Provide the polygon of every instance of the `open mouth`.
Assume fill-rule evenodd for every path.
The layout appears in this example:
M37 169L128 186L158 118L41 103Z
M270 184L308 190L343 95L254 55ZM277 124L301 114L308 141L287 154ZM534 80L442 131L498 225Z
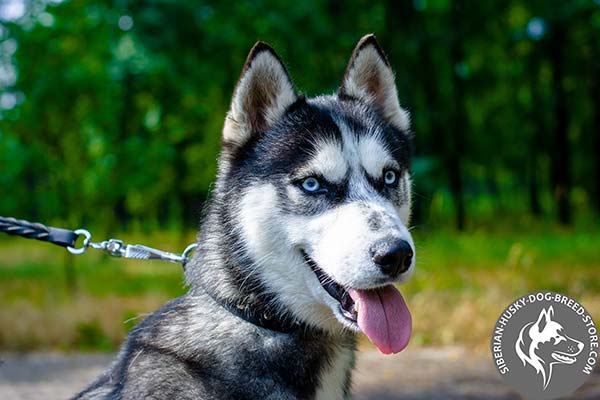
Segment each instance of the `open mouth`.
M412 318L405 302L399 291L391 284L378 287L365 289L346 287L337 283L310 257L303 250L302 253L305 262L315 274L320 284L329 295L339 303L337 310L333 310L340 321L357 330L361 330L377 347L384 354L396 353L404 349L408 343L412 330Z
M572 364L576 362L575 358L571 356L561 352L552 352L552 357L556 360L562 363L568 364Z
M304 251L301 252L306 263L316 275L321 285L326 291L328 294L339 302L339 310L341 314L345 319L354 324L357 324L357 320L358 312L357 314L356 304L347 290L336 282L330 277L318 266L316 262L309 257Z

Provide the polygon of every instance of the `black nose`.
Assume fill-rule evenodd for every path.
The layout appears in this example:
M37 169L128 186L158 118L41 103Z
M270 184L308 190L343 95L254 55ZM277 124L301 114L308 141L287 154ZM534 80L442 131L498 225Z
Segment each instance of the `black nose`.
M401 273L406 272L409 268L412 262L413 252L411 246L407 241L395 239L384 239L375 243L371 250L373 262L378 265L383 273L391 277L395 277Z

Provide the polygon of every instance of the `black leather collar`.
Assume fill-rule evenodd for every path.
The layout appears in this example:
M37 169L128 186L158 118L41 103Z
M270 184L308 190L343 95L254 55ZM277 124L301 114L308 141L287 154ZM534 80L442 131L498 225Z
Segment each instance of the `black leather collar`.
M301 323L297 321L290 316L281 316L270 311L267 303L256 300L248 303L236 302L219 298L209 290L204 290L211 298L214 301L232 314L258 327L281 333L290 333L296 331L301 327Z
M262 306L262 304L235 304L227 302L220 302L216 300L218 303L230 312L240 318L256 326L273 331L284 333L290 333L298 329L300 325L298 322L289 317L285 316L283 318L278 315L272 314L267 311L262 311L267 308Z

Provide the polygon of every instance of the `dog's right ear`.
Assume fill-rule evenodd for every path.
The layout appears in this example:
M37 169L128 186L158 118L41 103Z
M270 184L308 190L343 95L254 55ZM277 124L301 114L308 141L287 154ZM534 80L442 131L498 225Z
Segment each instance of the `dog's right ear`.
M535 325L537 326L538 332L542 332L546 326L549 321L551 320L551 316L550 313L554 314L553 313L553 309L551 306L548 310L544 309L541 311L537 321Z
M234 91L232 102L225 123L223 131L223 141L225 145L238 147L246 143L253 134L266 131L276 123L283 115L288 107L294 103L298 98L292 82L283 63L271 46L262 42L257 42L251 50L248 56L239 80Z

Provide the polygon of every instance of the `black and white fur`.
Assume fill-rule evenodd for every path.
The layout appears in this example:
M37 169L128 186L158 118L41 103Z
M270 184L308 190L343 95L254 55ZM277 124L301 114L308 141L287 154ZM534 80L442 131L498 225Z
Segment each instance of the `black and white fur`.
M225 121L217 182L198 236L199 247L185 270L190 291L150 315L131 332L111 368L75 398L84 399L339 399L349 398L355 346L356 323L342 314L339 301L327 292L308 262L314 263L337 287L367 289L405 281L414 270L414 256L408 269L390 279L372 263L372 245L389 238L406 240L414 252L414 244L407 228L410 214L409 139L409 115L399 105L393 73L374 36L367 35L357 44L337 94L307 99L297 93L284 66L272 48L257 42L248 57ZM304 187L309 177L317 177L321 189L316 193L307 192ZM259 316L252 321L243 315Z

